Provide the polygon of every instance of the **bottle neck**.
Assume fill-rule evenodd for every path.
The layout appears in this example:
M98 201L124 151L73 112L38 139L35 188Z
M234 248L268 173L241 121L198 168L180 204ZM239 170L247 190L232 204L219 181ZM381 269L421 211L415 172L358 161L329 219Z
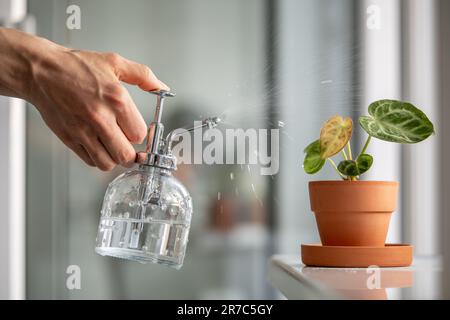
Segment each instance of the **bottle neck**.
M171 176L172 175L172 171L170 170L148 165L140 164L139 166L139 170L145 171L154 174L158 174Z

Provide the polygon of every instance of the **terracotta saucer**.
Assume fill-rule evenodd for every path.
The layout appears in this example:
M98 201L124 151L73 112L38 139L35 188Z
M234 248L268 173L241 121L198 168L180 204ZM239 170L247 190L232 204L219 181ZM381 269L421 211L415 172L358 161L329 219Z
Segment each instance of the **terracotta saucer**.
M320 244L301 244L301 257L304 264L308 266L331 267L368 267L373 265L381 267L401 267L410 266L412 262L413 252L413 246L406 244L387 244L383 247L344 246L323 246Z

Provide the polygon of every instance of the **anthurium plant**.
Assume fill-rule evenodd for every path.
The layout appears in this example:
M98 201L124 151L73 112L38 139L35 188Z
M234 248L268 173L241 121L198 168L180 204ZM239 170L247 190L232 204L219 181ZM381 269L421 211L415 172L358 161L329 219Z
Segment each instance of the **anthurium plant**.
M340 116L335 116L329 119L323 126L320 132L320 138L306 147L303 167L306 173L313 174L319 172L327 161L331 164L342 179L347 180L358 180L360 176L370 169L374 161L373 156L367 152L371 139L375 138L393 143L414 144L424 140L434 133L434 125L422 111L410 103L393 100L380 100L370 104L368 109L369 115L359 117L359 123L368 135L367 139L361 151L357 156L353 157L350 141L353 133L353 122L351 118L344 118ZM344 158L338 164L331 158L339 154Z

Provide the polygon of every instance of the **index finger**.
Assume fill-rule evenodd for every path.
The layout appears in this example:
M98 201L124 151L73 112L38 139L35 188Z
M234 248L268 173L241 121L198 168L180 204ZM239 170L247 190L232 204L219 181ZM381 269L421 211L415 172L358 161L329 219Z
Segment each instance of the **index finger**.
M116 66L116 70L119 80L126 82L126 83L139 86L142 89L147 91L152 90L161 89L170 91L170 88L156 77L152 70L147 66L127 59L120 56L118 63Z

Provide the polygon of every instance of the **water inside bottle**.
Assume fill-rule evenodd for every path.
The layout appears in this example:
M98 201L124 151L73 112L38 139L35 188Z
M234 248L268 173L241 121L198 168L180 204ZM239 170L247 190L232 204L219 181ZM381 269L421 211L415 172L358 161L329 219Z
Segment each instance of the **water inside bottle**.
M186 245L188 240L189 226L185 224L164 220L143 220L119 218L102 217L100 221L99 230L97 238L96 252L102 255L106 255L138 261L143 263L150 262L154 262L171 266L176 268L180 268L184 259Z

